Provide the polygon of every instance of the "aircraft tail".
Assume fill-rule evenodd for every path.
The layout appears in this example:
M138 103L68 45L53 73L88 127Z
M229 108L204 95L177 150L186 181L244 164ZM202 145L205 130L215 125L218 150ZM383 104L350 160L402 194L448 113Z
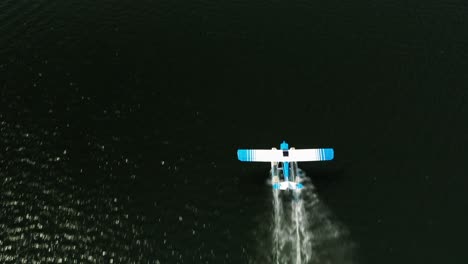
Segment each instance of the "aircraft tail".
M296 189L302 189L303 187L304 186L300 183L298 183L290 181L281 181L283 182L274 183L273 186L274 189L286 190L289 189L295 190Z

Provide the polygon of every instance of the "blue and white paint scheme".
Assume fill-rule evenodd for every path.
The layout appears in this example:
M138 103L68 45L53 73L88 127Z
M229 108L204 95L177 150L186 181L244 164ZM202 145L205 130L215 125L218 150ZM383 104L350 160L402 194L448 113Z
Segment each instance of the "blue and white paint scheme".
M284 141L280 145L280 149L273 148L271 149L238 149L237 154L239 160L245 162L271 162L272 185L274 189L300 189L304 186L298 182L298 171L297 162L312 161L328 161L334 159L334 150L331 148L301 149L289 148L289 144ZM284 180L280 181L280 173L283 175Z

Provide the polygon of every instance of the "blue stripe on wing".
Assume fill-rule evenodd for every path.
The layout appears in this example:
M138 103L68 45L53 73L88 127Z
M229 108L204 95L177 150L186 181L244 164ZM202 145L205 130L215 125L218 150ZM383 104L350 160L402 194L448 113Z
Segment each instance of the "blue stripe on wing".
M322 160L332 160L334 157L334 152L333 148L325 148L327 149L322 149L323 153L323 155L324 159Z
M245 149L239 149L237 152L238 159L241 161L245 161L247 162L251 161L255 161L255 150Z
M241 161L248 161L247 158L248 154L248 150L241 149L240 148L237 152L238 159Z

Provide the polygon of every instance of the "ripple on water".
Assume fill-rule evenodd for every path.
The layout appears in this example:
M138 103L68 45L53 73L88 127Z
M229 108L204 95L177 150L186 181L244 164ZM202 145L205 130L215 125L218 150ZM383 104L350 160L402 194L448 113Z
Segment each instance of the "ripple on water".
M53 157L59 156L64 151L55 151L50 139L39 131L28 131L28 138L23 127L2 122L2 135L0 145L4 146L0 174L1 191L0 196L0 263L68 263L72 262L107 263L157 263L147 259L152 252L152 248L141 228L144 217L136 217L127 211L127 205L111 195L110 190L103 188L85 189L73 180L67 158L57 162Z

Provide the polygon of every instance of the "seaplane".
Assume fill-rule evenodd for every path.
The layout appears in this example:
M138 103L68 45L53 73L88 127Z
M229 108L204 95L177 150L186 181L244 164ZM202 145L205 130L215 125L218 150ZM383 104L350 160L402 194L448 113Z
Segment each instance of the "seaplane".
M290 190L302 189L304 187L300 182L300 177L303 171L298 168L297 162L314 161L328 161L334 159L334 152L333 148L300 149L290 148L288 144L284 141L280 145L280 149L273 148L271 149L237 149L237 155L238 159L243 162L271 162L271 168L270 172L272 179L272 183L273 189Z

